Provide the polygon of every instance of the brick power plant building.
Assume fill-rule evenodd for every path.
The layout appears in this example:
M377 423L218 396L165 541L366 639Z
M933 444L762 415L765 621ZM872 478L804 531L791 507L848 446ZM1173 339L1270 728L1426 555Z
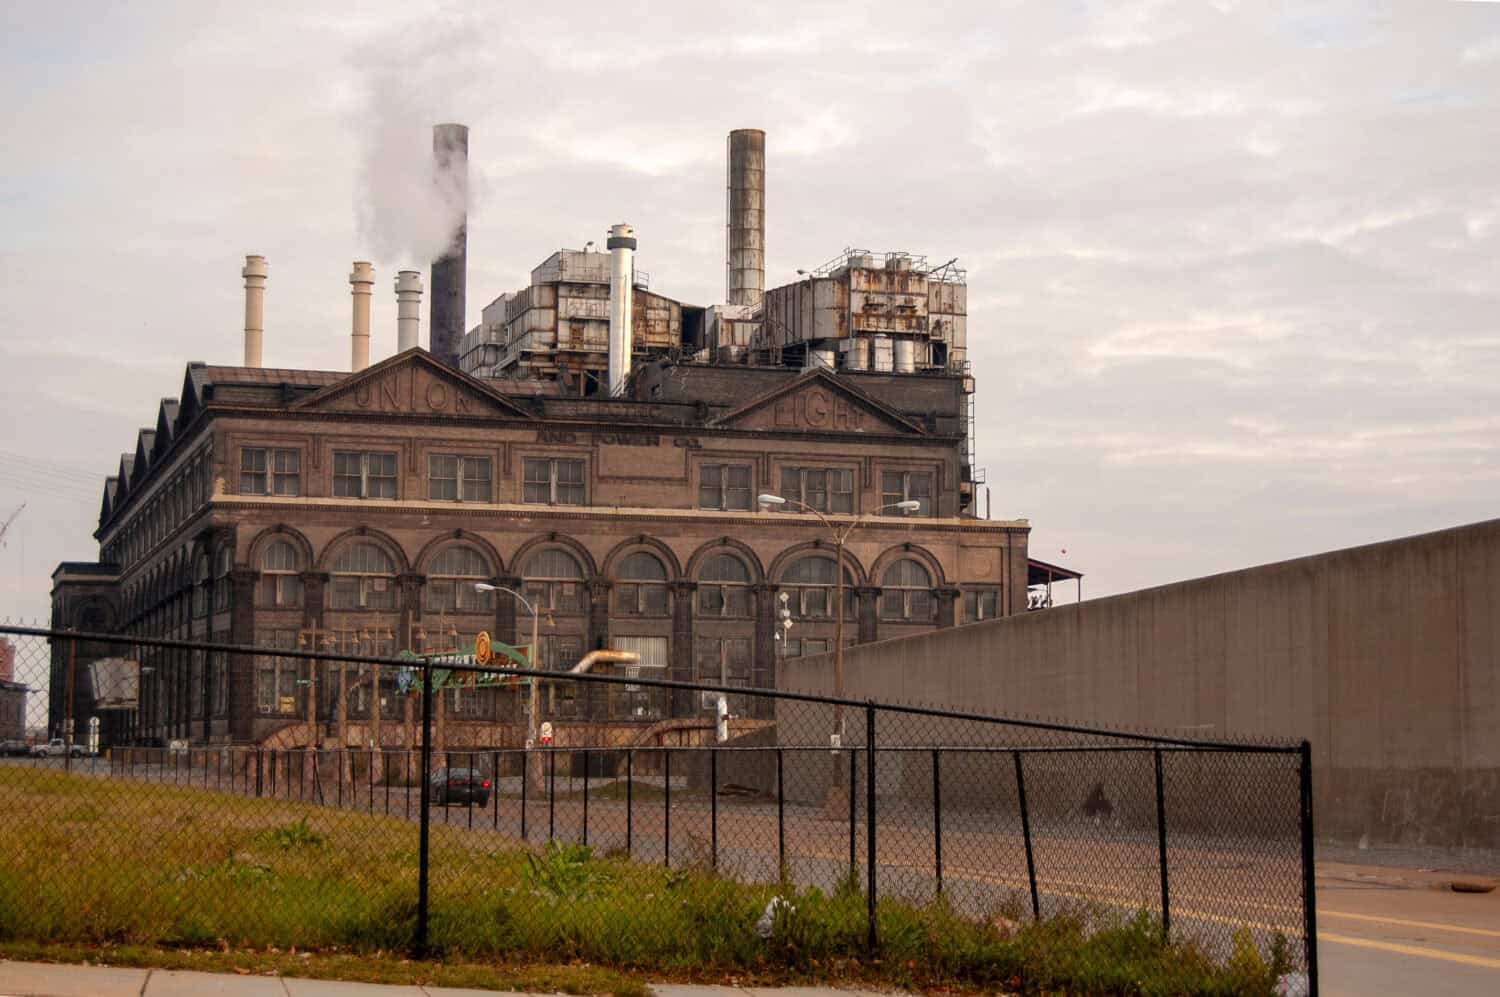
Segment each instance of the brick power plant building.
M257 655L141 651L132 702L115 697L101 719L102 743L190 743L410 745L410 703L388 673L378 688L368 670L310 666L276 651L309 647L369 655L462 647L483 630L504 643L527 643L533 617L515 597L474 583L518 590L539 610L539 666L565 670L590 648L636 651L641 675L754 687L774 686L779 658L828 651L835 636L835 548L829 526L861 520L844 549L846 645L1025 611L1028 523L977 518L963 271L908 255L850 252L793 284L764 291L764 134L737 131L729 137L727 304L694 308L650 290L634 266L635 230L616 224L602 249L555 252L532 273L530 285L485 307L482 324L464 333L464 222L432 272L431 350L417 343L421 274L398 275L398 354L368 364L371 266L353 265L350 371L283 370L261 364L266 261L247 258L245 360L241 366L188 363L179 398L165 399L103 488L96 563L64 562L53 575L53 626L259 646ZM608 724L616 741L641 743L701 720L709 704L656 695L646 687L613 686L582 703L553 688L545 712L567 744L570 726ZM437 703L447 746L520 746L527 698L513 687L446 690ZM466 172L467 130L439 125L434 140L440 165ZM102 703L83 659L75 664L73 717L80 728ZM64 661L53 661L50 729L64 724ZM81 657L121 654L92 646ZM789 500L763 507L763 493Z

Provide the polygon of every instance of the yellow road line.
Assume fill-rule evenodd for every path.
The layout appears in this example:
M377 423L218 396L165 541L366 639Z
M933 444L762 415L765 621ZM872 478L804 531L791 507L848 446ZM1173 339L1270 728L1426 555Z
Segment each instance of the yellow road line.
M1500 959L1456 953L1418 946L1319 932L1319 940L1388 951L1401 954L1441 960L1490 969L1500 969Z
M1330 910L1320 908L1318 912L1319 916L1327 916L1408 927L1420 928L1479 935L1487 937L1500 938L1500 930L1466 927L1440 923L1383 917Z

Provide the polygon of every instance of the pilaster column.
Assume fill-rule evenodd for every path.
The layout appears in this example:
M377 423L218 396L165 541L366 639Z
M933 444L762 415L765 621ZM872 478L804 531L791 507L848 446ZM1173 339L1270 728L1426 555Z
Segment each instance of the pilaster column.
M678 580L670 583L668 587L671 594L673 619L669 653L669 678L674 681L693 682L694 635L697 583L689 580ZM689 716L695 711L692 693L686 690L670 690L668 701L670 706L669 715L674 717Z
M937 602L937 609L936 624L938 628L952 628L955 624L955 606L961 591L955 587L948 588L939 588L934 590Z
M876 586L858 586L855 590L857 597L857 643L862 644L875 642L878 638L878 608L882 590Z
M302 591L302 629L298 637L306 637L306 650L318 652L325 651L322 642L324 636L323 627L325 616L325 592L330 576L325 572L306 571L299 574ZM313 747L321 741L321 732L319 728L319 691L324 669L322 661L308 660L305 673L309 680L305 695L304 715L313 729Z
M253 738L253 720L255 697L253 656L243 653L229 654L225 710L228 718L228 737L231 743L246 744ZM230 571L229 582L231 590L229 643L248 646L255 642L255 591L261 572L252 569L237 568ZM211 707L207 712L205 731L212 731L214 716ZM212 708L213 698L210 690L209 703ZM210 683L213 669L209 668Z
M595 577L587 582L589 597L588 626L585 641L585 652L608 647L610 602L613 585L607 578ZM577 697L581 704L581 719L594 720L603 718L607 701L607 690L603 684L582 682L577 690Z
M777 643L775 639L778 607L777 586L769 583L756 583L750 587L753 603L754 623L754 647L752 663L752 684L755 688L774 689L779 687L779 676L777 670ZM766 697L753 697L752 709L758 718L766 718L774 715L774 701Z

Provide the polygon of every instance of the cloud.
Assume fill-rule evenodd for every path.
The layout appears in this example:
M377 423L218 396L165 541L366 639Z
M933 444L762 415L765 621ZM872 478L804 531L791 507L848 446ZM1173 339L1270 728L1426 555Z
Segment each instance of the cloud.
M470 318L555 249L600 239L611 222L633 222L654 288L700 305L723 297L723 134L736 126L768 130L768 280L776 284L852 245L958 257L970 270L971 351L979 384L979 449L996 515L1030 515L1037 554L1084 568L1093 595L1494 515L1500 437L1487 414L1500 409L1500 183L1491 149L1500 96L1500 4L1334 5L1290 13L1260 4L1131 3L812 6L770 2L752 24L707 5L667 2L628 8L372 4L331 12L271 1L249 15L228 4L102 10L86 20L40 9L1 39L7 134L22 135L0 167L8 214L0 254L7 308L6 351L28 419L0 428L0 447L109 470L192 360L233 361L239 351L241 256L258 251L270 258L265 355L272 364L336 369L347 363L348 263L374 260L373 357L395 348L393 273L430 255L447 225L426 176L430 123L453 119L471 125ZM64 524L33 520L26 585L10 591L30 615L45 607L47 561L92 556L86 512Z

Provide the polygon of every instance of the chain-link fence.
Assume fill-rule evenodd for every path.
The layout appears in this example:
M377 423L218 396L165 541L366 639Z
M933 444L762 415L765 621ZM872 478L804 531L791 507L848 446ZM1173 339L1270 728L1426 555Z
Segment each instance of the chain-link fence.
M655 682L622 674L573 674L478 668L436 656L389 660L278 650L306 664L309 713L255 726L235 712L257 710L255 649L0 627L5 758L0 759L0 937L433 949L480 956L528 952L633 965L756 965L770 951L794 963L824 949L850 954L918 952L960 977L966 939L1016 946L1014 981L1037 978L1036 952L1048 948L1127 962L1141 945L1205 967L1238 967L1272 981L1301 972L1317 993L1308 745L1190 741L757 690ZM155 676L169 651L205 662L201 677L188 667L180 693ZM224 690L214 692L210 662L224 661ZM231 743L249 726L253 743ZM465 710L464 695L489 703Z

